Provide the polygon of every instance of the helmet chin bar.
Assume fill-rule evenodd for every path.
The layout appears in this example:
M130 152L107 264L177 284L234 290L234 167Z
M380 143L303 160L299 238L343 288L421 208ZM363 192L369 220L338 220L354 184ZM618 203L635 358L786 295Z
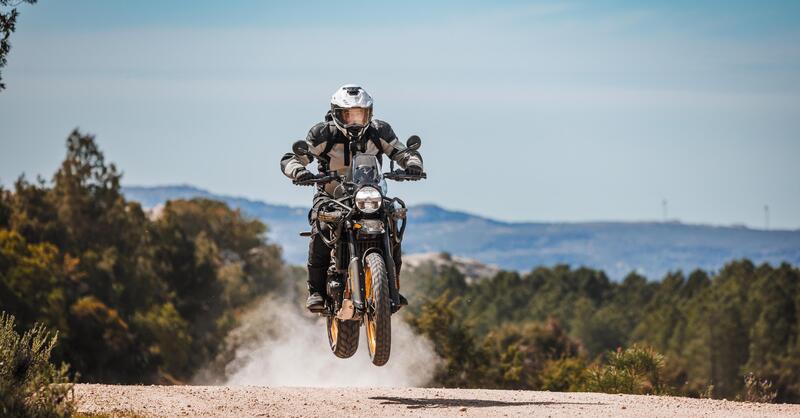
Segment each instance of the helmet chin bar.
M359 140L363 135L366 129L366 126L351 126L345 128L347 137L352 140Z

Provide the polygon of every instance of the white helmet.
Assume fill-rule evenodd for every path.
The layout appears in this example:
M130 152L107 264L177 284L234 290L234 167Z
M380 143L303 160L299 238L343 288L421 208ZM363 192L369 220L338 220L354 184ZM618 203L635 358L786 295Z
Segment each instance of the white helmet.
M341 132L351 139L359 139L366 130L369 125L372 118L373 101L370 95L360 86L353 84L345 84L338 89L332 96L331 101L331 115L334 123Z

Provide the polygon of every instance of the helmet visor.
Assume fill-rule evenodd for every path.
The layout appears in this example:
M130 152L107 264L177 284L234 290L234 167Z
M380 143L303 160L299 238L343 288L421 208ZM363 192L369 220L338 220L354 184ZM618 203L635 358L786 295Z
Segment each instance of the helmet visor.
M371 109L365 108L355 107L353 108L349 108L337 109L338 119L346 126L365 126L369 122Z

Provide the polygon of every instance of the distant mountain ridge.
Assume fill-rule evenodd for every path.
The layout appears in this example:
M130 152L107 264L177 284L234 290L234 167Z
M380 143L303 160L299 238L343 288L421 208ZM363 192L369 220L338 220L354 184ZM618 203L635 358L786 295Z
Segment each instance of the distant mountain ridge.
M435 205L426 204L409 207L409 224L403 247L404 253L446 252L503 268L525 271L540 265L568 264L574 266L585 266L604 270L611 278L620 279L633 270L652 279L660 279L667 271L702 269L711 271L736 258L748 258L757 263L768 262L775 265L785 261L796 265L800 264L800 230L756 230L743 227L696 225L673 222L583 222L579 223L503 222L463 212L448 210ZM236 197L217 195L189 185L148 187L132 186L122 187L126 197L141 202L144 207L152 208L168 200L201 197L223 201L264 222L269 226L269 238L284 247L284 256L290 263L305 264L308 240L297 236L299 232L308 230L307 218L308 208L299 208Z

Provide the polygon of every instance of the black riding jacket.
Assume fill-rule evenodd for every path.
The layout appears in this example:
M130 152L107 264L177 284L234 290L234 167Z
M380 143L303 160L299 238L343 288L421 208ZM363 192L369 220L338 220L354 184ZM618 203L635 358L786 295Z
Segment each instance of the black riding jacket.
M352 158L351 151L348 146L349 140L335 125L328 114L326 120L315 125L310 130L306 139L310 152L318 159L318 171L322 173L330 171L335 171L344 176L348 171ZM360 152L378 156L379 162L384 154L396 161L403 169L412 164L422 168L423 164L420 154L415 151L399 154L398 152L406 149L406 145L399 140L388 123L373 119L359 142ZM281 170L287 177L295 179L297 174L312 161L306 157L299 157L292 153L287 153L281 159ZM325 186L325 191L332 195L338 183L332 182Z

